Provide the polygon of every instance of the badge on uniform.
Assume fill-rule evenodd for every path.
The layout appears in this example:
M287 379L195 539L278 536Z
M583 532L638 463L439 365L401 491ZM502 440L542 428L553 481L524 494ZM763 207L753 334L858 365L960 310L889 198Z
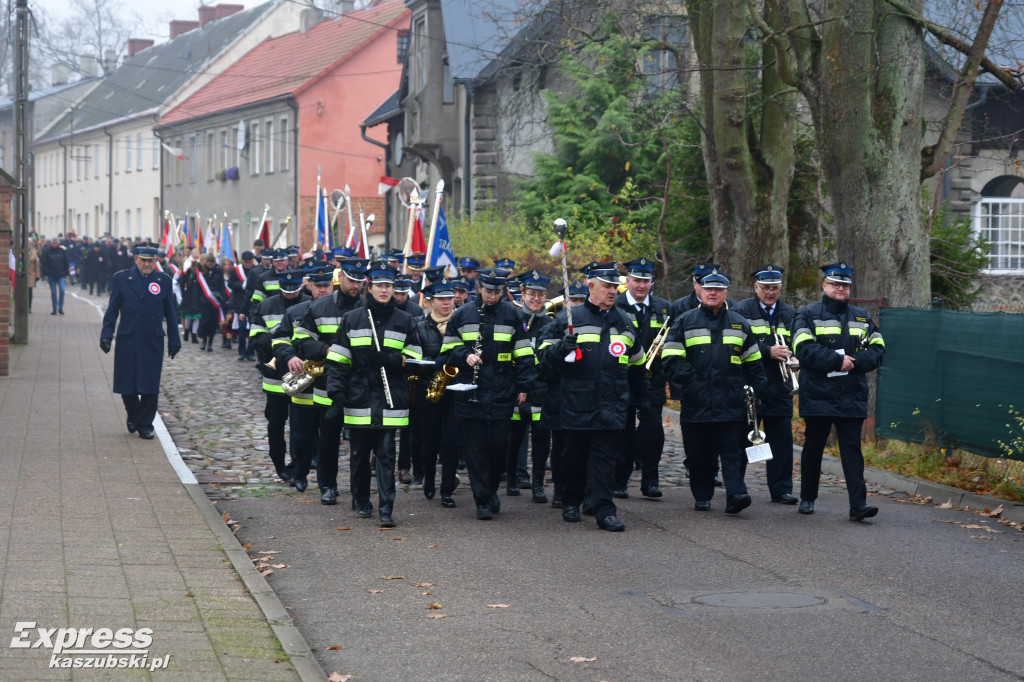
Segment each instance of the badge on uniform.
M157 295L161 292L161 288L158 282L153 282L149 284L149 290L151 294Z
M625 354L626 350L626 346L623 342L619 341L612 341L609 346L609 351L612 356L618 358Z

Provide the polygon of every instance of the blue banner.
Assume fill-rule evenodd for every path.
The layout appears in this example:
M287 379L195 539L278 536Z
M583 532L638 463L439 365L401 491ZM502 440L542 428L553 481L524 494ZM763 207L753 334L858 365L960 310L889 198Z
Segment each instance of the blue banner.
M456 276L458 272L455 263L454 252L450 241L448 227L442 206L439 211L438 222L434 234L433 243L431 249L431 256L429 266L444 265L446 268L446 275L450 278Z

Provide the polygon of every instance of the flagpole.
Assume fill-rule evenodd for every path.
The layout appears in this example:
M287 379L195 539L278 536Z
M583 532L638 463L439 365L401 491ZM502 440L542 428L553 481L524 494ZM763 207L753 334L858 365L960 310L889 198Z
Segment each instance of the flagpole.
M319 225L321 206L321 167L319 164L318 166L316 188L316 210L314 226L317 233L316 235L315 242L318 246L320 244Z
M345 245L346 248L351 248L354 242L356 229L353 217L349 184L346 184L344 189L346 200L346 204L349 227L349 233Z
M366 223L364 220L364 215L360 204L359 211L359 217L361 236L362 240L361 247L361 251L365 253L365 257L369 259L369 248L367 240L367 232Z
M433 208L425 261L424 268L432 267L431 259L433 251L435 232L439 217L441 203L445 184L443 179L438 181L435 191L435 202ZM426 286L425 273L421 281L421 286Z

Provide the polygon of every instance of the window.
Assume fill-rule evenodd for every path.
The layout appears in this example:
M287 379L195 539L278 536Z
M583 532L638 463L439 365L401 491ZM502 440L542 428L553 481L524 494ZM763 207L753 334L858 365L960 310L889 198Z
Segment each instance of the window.
M175 163L173 163L175 179L175 183L179 185L182 184L183 178L183 168L184 164L178 159L175 159ZM182 139L178 137L175 141L173 146L182 149Z
M115 211L113 214L113 229L112 236L120 236L119 213Z
M100 175L100 169L101 163L100 150L101 148L99 144L94 144L93 152L94 162L95 160L94 169L94 177L99 179Z
M136 168L139 172L143 170L143 153L142 155L143 143L142 134L138 133L136 138L137 158L137 163Z
M81 235L82 232L82 214L76 214L76 232Z
M279 154L278 154L280 170L285 171L289 170L290 166L289 139L290 132L289 127L289 121L288 117L282 117L280 121L279 138Z
M189 183L191 184L195 184L197 180L196 164L197 154L197 135L192 135L189 139L189 150L188 161Z
M226 169L229 165L229 150L226 130L222 130L220 134L221 154L222 160L220 165L220 169Z
M237 144L238 134L238 127L234 127L231 129L229 143L231 148L233 149L234 153L229 156L229 161L226 165L226 167L235 166L239 166L240 151Z
M126 223L125 227L127 236L131 236L132 232L131 223L131 210L126 208L125 213Z
M412 91L418 92L427 86L428 59L428 38L427 33L426 16L417 20L413 28L413 39L415 66L413 71L414 81Z
M92 157L89 156L89 147L83 147L82 149L84 168L84 175L85 179L88 179L90 175L90 169Z
M136 210L136 223L138 227L140 237L144 235L142 235L143 228L142 211L141 207Z
M132 164L131 162L132 158L132 142L130 136L126 136L125 139L125 165L124 163L125 172L131 172Z
M972 209L975 236L990 243L989 262L986 272L1003 274L1024 273L1024 199L1003 197L991 198L986 197L978 201Z
M274 124L273 119L269 119L265 121L266 133L266 152L267 156L265 173L274 173L275 144L274 133Z
M160 142L159 138L154 134L152 142L153 156L153 170L159 170L160 164L160 153L161 149Z
M214 132L208 132L206 136L206 160L207 172L206 174L207 180L214 180L215 166Z
M82 167L83 155L80 147L77 149L73 147L71 152L74 154L76 171L76 175L75 177L76 181L80 181L82 178Z
M408 53L409 45L409 30L399 31L397 35L397 62L400 64L404 64Z
M678 85L678 55L682 55L686 40L687 28L684 17L676 15L650 17L646 22L645 40L649 41L657 46L665 46L658 49L651 49L641 53L641 69L645 76L649 96L656 96Z
M250 171L252 175L256 175L260 173L261 150L260 129L260 125L258 121L252 121L250 128L251 132L250 141Z
M443 64L442 79L442 104L449 104L454 103L454 84L449 64Z
M89 234L90 222L90 216L88 213L84 214L84 230L85 230L84 234Z

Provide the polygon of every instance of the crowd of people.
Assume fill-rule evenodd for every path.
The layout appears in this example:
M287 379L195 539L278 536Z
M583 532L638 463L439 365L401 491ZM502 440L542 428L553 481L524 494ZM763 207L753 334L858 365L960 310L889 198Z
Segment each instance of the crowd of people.
M349 441L351 506L358 517L373 518L372 480L375 476L380 526L393 527L396 483L408 484L451 509L464 465L478 520L490 520L501 512L500 487L511 497L528 488L535 503L551 503L568 523L593 514L599 529L623 531L614 500L628 497L631 473L640 470L640 495L660 499L659 464L665 441L663 410L669 396L679 401L686 472L696 511L709 511L716 487L725 487L725 514L737 514L753 503L744 482L749 441L766 441L772 456L766 463L770 503L797 505L800 514L813 514L822 455L832 426L836 428L853 521L863 521L879 511L867 504L859 433L867 412L867 374L881 365L885 342L867 311L848 303L853 272L845 261L822 266L822 299L798 311L782 300L784 269L768 263L752 275L754 296L736 303L727 297L731 279L716 263L697 263L692 276L693 292L673 302L653 294L655 262L644 257L625 263L591 262L563 296L549 300L551 278L535 269L515 274L515 263L503 258L484 270L476 258L459 258L459 277L449 278L442 267L425 268L421 254L392 253L374 262L345 251L300 255L298 248L266 249L259 240L236 264L208 255L176 253L168 261L154 244L135 245L135 267L117 276L100 346L109 351L121 289L147 286L164 307L168 291L180 312L183 341L167 315L169 355L189 340L209 353L219 332L228 349L237 338L239 361L255 360L264 394L269 456L280 479L304 493L314 466L322 505L337 505L340 440ZM793 494L793 398L798 363L800 412L806 423L799 498ZM123 389L130 431L149 417L147 390ZM545 486L548 469L553 480L550 499ZM135 353L126 362L122 377L130 372Z

